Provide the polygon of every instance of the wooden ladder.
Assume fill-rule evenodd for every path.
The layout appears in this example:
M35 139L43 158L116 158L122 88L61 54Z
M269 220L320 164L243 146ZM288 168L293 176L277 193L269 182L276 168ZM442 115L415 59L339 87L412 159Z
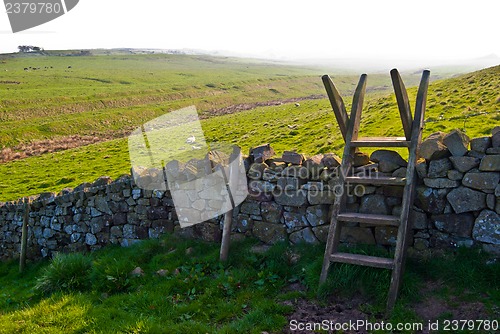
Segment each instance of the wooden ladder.
M382 137L358 138L358 134L366 85L366 74L362 74L354 94L351 113L348 117L342 98L328 75L322 77L329 98L345 142L345 146L339 176L339 182L343 187L343 193L335 198L320 279L320 284L324 283L327 277L329 268L332 262L346 263L379 268L392 269L392 274L388 296L387 307L388 315L392 310L397 298L403 272L407 245L410 238L408 235L411 230L411 225L408 220L413 201L416 175L415 170L418 146L421 140L426 100L430 74L428 70L423 71L417 95L414 119L412 116L406 89L397 70L393 68L391 75L404 132L405 137ZM374 226L394 226L398 228L394 259L339 252L338 248L340 240L342 224L346 222L355 222L367 224ZM346 189L349 184L392 185L403 186L402 210L400 216L346 212ZM353 176L353 157L359 147L407 147L409 151L409 156L406 177L379 177Z

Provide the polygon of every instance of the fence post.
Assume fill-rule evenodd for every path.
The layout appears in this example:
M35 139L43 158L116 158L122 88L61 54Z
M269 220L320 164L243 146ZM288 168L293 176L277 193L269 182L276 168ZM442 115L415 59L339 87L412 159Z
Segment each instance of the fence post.
M22 230L21 241L20 257L19 268L19 272L22 273L24 271L26 263L27 243L28 227L30 207L30 200L27 196L24 200L24 210Z

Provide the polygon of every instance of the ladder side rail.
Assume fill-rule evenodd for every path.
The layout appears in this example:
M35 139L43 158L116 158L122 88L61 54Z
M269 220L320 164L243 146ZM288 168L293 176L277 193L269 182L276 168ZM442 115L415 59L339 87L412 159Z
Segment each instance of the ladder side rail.
M406 177L407 182L404 189L401 217L401 224L398 230L396 249L394 259L394 269L391 278L390 290L388 295L387 310L388 314L392 310L395 304L398 294L402 276L404 271L405 254L409 239L408 235L411 231L411 227L408 221L410 211L412 208L414 194L416 173L415 169L417 157L417 150L421 140L424 122L424 118L430 72L426 69L422 75L417 95L415 114L415 118L412 125L412 129L410 151Z
M323 262L322 271L320 277L320 284L325 282L328 274L328 270L331 262L330 259L332 253L337 251L340 238L341 224L337 220L337 216L341 209L345 208L346 202L346 194L345 179L352 166L352 158L356 148L351 148L350 144L352 140L356 140L358 136L360 122L363 102L366 89L366 82L367 74L361 75L353 99L351 115L349 119L346 136L346 140L339 177L339 184L342 184L342 194L335 196L335 200L333 208Z
M349 119L343 100L336 87L331 79L328 75L323 75L322 80L324 85L332 107L342 135L345 143L346 141L347 131Z
M394 89L399 111L402 122L404 132L407 140L411 140L412 126L412 117L409 100L405 86L397 69L391 69L390 73Z

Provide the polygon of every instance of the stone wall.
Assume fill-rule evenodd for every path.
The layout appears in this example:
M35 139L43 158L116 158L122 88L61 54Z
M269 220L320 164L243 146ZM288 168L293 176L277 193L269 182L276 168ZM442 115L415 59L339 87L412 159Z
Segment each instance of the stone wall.
M422 143L417 170L419 177L414 206L411 212L413 224L413 239L410 243L415 249L440 248L477 245L490 253L500 254L500 126L493 130L492 136L470 139L460 131L433 134ZM28 254L31 258L48 256L55 251L70 251L93 250L108 244L129 245L142 239L155 238L166 232L208 240L220 240L223 221L222 216L185 229L180 228L170 191L139 189L131 177L126 176L114 181L107 177L101 177L93 183L85 183L73 189L66 189L58 194L47 193L34 197L29 216ZM253 236L267 243L282 241L316 243L325 241L328 233L331 206L335 197L342 189L338 183L340 158L334 154L322 154L309 157L290 151L285 152L281 157L275 157L272 149L268 144L252 149L245 163L248 179L249 196L234 212L233 233L241 235ZM354 212L398 215L401 209L402 186L369 186L351 185L346 189L348 210ZM17 202L0 203L0 259L14 258L19 254L24 204ZM405 176L407 162L393 151L377 150L369 156L363 153L356 154L354 173L366 175ZM341 236L342 242L374 244L390 247L395 245L396 228L372 227L357 223L348 223Z

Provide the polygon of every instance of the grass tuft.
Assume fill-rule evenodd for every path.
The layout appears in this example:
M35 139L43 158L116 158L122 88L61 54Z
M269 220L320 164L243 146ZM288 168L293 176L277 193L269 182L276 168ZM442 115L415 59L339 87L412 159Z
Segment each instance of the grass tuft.
M91 284L90 277L90 272L92 268L92 260L87 256L79 253L69 254L64 254L58 253L53 259L48 267L44 271L42 275L37 279L37 283L35 289L43 294L49 294L60 291L83 291L89 288Z

